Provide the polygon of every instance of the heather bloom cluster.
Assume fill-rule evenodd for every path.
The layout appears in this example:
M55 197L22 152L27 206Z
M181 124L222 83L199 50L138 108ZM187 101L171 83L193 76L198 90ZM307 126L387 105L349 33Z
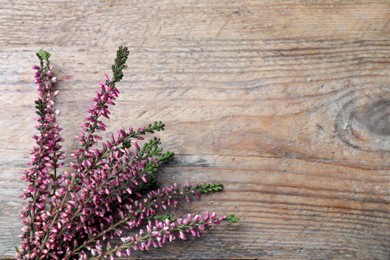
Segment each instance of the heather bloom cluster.
M22 180L28 182L28 186L21 196L29 201L22 211L23 225L21 236L25 238L22 242L21 248L31 251L34 244L38 244L40 235L44 233L46 216L46 204L51 195L50 191L55 192L59 185L59 180L57 174L57 168L63 165L61 161L64 157L64 153L60 151L62 139L60 135L61 130L56 121L56 117L60 111L54 109L54 98L58 95L59 91L53 91L53 84L57 81L52 72L53 68L48 60L50 56L47 52L42 51L38 53L41 63L41 67L35 66L35 80L38 97L35 102L35 106L38 117L34 118L37 122L35 128L39 131L39 135L33 135L36 143L31 152L33 159L29 164L31 168L23 173ZM47 60L45 69L41 70L44 60Z
M23 172L22 180L27 181L27 187L21 196L28 201L21 214L22 222L21 244L17 249L17 259L99 259L130 256L132 251L142 251L159 247L178 238L184 240L189 236L199 237L203 231L223 221L234 222L239 221L234 215L217 217L215 213L193 216L189 214L183 218L177 218L167 211L184 201L188 202L207 193L221 191L223 187L221 183L172 185L164 187L159 186L156 172L160 165L173 159L173 153L162 149L160 139L156 137L146 139L147 135L164 130L163 122L156 122L137 129L120 129L107 140L102 140L101 133L107 128L103 120L109 119L110 107L114 106L119 93L116 84L121 81L129 52L126 47L120 47L112 69L113 77L105 76L89 109L78 138L80 146L71 154L70 171L59 172L59 168L64 165L65 156L61 144L64 141L60 134L61 130L56 121L61 112L55 107L55 99L60 92L54 89L56 81L48 52L41 50L37 55L41 64L33 67L35 71L35 80L38 97L35 102L37 135L33 136L36 143L32 150L32 160L29 164L30 169Z
M224 216L218 218L214 212L210 215L207 211L204 217L198 214L193 217L189 213L186 218L180 218L174 221L172 221L167 218L163 221L156 220L154 221L148 221L145 232L144 229L140 229L138 234L131 236L125 236L121 238L123 243L121 245L113 247L108 243L104 251L101 245L96 245L94 249L91 250L92 256L96 256L96 259L114 254L119 257L125 255L130 256L132 251L149 251L152 247L156 248L161 247L167 242L171 242L177 238L184 240L186 240L188 235L195 237L200 237L202 232L214 224L220 224L220 222L228 218Z

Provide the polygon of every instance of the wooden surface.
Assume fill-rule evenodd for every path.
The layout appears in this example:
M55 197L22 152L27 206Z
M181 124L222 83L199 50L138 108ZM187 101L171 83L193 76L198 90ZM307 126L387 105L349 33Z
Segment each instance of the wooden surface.
M69 154L76 145L75 137L90 100L104 73L108 73L118 45L127 45L131 52L125 81L119 85L122 92L110 122L111 130L124 126L139 126L155 120L163 120L167 126L162 136L165 147L177 153L177 160L161 172L163 183L191 181L219 181L225 184L225 192L209 196L187 207L192 213L213 210L223 213L236 213L242 220L239 224L219 227L211 231L202 239L174 243L161 250L154 250L142 256L146 258L369 259L390 259L390 1L337 1L227 1L184 0L164 1L100 1L58 0L52 1L0 0L0 258L13 255L20 227L19 213L23 201L18 197L24 185L19 179L21 171L26 168L32 143L35 92L31 67L36 61L35 52L44 47L52 53L61 92L59 102L66 150Z

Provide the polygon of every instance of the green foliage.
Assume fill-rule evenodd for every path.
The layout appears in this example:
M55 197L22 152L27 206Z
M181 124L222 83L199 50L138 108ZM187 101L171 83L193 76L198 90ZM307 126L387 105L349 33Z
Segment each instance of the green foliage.
M159 162L161 163L165 162L163 163L173 160L174 156L174 153L170 151L168 151L164 153L159 157Z
M37 116L38 114L41 118L45 117L46 113L45 109L46 107L46 103L41 99L39 99L35 101L35 105Z
M172 222L176 220L175 216L174 215L170 213L165 213L167 214L162 214L154 216L154 219L161 221L165 221L167 219Z
M161 143L160 138L155 137L152 139L148 141L150 142L145 143L141 151L140 150L140 155L144 158L150 157L150 156L158 158L158 162L160 163L167 162L173 159L174 153L169 151L167 152L163 152L163 148L159 147Z
M148 174L152 174L157 171L157 170L159 166L159 164L151 161L152 162L147 163L145 167L145 172Z
M140 150L140 155L145 158L148 157L150 156L148 155L157 156L161 155L163 149L158 147L159 144L161 144L160 138L154 137L146 143L144 145L141 151Z
M45 50L41 49L37 54L37 55L39 59L40 60L49 61L50 55L51 57L50 53Z
M165 125L162 121L157 121L153 123L148 125L145 129L146 130L141 131L141 133L154 133L156 131L164 131Z
M226 220L230 223L237 223L240 219L240 218L235 216L234 214L231 214L227 216Z
M211 192L215 192L222 191L223 189L223 185L220 183L204 183L200 185L199 190L201 193L205 193L206 194Z
M128 58L129 54L128 48L126 47L120 46L117 52L117 54L114 65L112 66L113 78L112 82L110 82L114 87L115 83L120 82L123 77L123 71L125 67L126 69L126 62Z
M167 162L173 159L175 153L168 151L164 153L163 148L159 147L160 143L161 145L160 138L155 137L145 143L139 153L142 158L146 158L153 157L158 159L158 164L151 162L146 166L146 171L150 173L155 171L161 162L162 163ZM131 148L132 144L131 140L147 133L153 133L157 131L164 131L165 124L160 121L158 121L148 125L146 128L140 129L133 133L122 142L122 148Z
M46 68L48 68L50 64L50 60L49 59L51 55L50 54L50 53L45 50L42 49L37 53L36 54L39 59L41 64L41 68L44 68L46 65Z
M165 126L165 124L160 121L158 121L151 124L149 124L146 128L140 129L137 131L130 134L122 143L123 148L130 148L131 146L131 140L147 133L153 133L156 131L163 131Z

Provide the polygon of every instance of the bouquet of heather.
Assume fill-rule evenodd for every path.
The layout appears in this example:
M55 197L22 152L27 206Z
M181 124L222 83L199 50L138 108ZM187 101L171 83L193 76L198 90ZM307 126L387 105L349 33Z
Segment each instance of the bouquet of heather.
M173 153L160 148L160 139L156 137L144 140L145 135L164 130L164 123L158 122L136 129L121 129L108 140L103 142L99 132L105 131L106 126L102 118L109 119L109 108L114 105L119 92L116 84L121 81L129 53L127 47L119 47L112 70L113 74L111 78L106 75L82 125L82 130L78 137L80 146L72 155L71 171L59 172L59 168L64 165L65 159L61 144L64 141L60 134L61 130L56 121L60 113L55 107L55 100L59 92L53 88L56 81L48 52L42 50L37 54L41 65L34 66L38 97L35 102L37 134L32 137L37 141L31 152L32 158L29 170L24 171L22 179L29 184L22 195L27 202L21 214L22 224L21 244L17 249L17 259L101 259L125 256L130 256L132 251L142 251L159 247L178 238L185 240L188 235L200 237L203 231L223 221L235 222L239 219L233 215L217 217L215 213L200 215L187 215L179 219L166 211L171 207L176 207L180 201L190 202L191 198L200 198L201 194L223 190L222 184L216 183L191 185L187 183L182 186L175 184L165 187L159 187L156 172L159 166L173 158Z

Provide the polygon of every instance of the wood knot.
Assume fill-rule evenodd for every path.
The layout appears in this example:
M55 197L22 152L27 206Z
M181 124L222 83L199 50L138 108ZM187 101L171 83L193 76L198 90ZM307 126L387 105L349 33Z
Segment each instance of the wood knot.
M352 121L356 121L356 123L361 125L365 127L371 133L376 135L389 136L390 134L390 100L382 99L367 105L356 111L352 115Z
M345 104L339 112L336 118L335 125L335 130L338 137L347 145L359 150L372 151L390 151L390 96L386 97L386 93L372 96L368 95L363 95L354 98Z

